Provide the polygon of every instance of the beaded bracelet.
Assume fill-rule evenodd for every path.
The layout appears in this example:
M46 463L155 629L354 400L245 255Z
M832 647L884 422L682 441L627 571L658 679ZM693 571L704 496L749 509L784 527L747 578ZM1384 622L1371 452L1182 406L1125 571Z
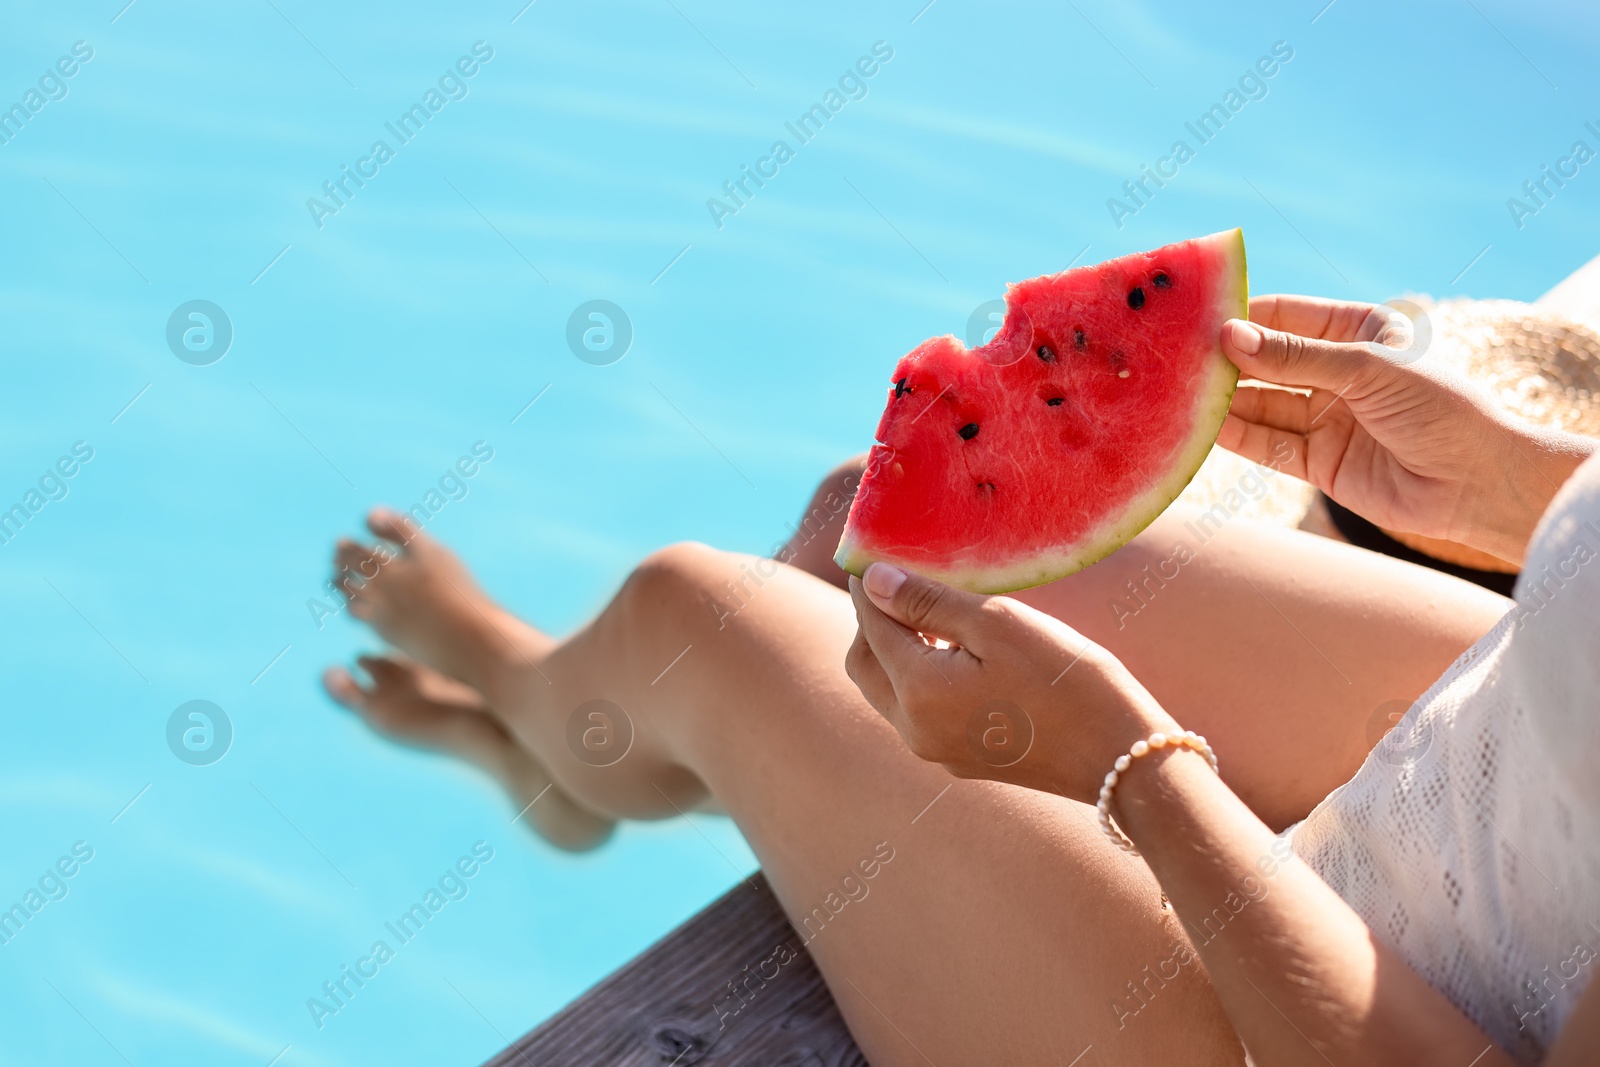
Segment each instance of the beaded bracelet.
M1096 807L1100 827L1115 845L1134 856L1140 855L1135 845L1113 824L1109 810L1113 792L1121 774L1129 769L1133 760L1143 756L1149 752L1170 746L1191 748L1205 757L1215 773L1218 769L1218 763L1214 752L1203 736L1187 730L1179 734L1153 733L1148 739L1135 742L1128 753L1118 757L1112 770L1106 775Z

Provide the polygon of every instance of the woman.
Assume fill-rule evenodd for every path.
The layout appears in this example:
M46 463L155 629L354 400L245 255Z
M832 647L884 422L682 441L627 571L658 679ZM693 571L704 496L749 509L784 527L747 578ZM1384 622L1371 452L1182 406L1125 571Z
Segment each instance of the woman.
M1591 520L1600 550L1600 465L1593 440L1521 427L1460 382L1404 361L1408 323L1367 305L1267 296L1223 330L1224 349L1246 377L1309 389L1310 394L1241 387L1219 438L1228 449L1293 472L1379 525L1470 544L1560 582L1522 607L1445 576L1297 532L1232 523L1197 545L1174 509L1114 556L1082 573L1011 598L968 595L879 563L841 592L825 535L807 534L780 566L696 545L671 546L646 559L592 623L558 642L496 607L451 554L389 512L373 513L376 548L341 541L335 561L350 579L351 609L411 659L363 658L371 686L331 670L329 691L392 736L474 758L508 784L529 816L553 841L578 848L604 837L612 822L715 806L735 819L821 969L861 1047L874 1064L1241 1063L1294 1063L1470 1065L1589 1062L1600 1042L1600 1001L1588 981L1600 929L1600 816L1592 762L1600 753L1594 705L1600 570L1572 560ZM631 748L608 766L568 740L598 707L632 727ZM1182 543L1187 559L1130 620L1105 609ZM1367 724L1395 701L1416 705L1375 752ZM871 896L834 914L818 905L871 869ZM1150 744L1190 730L1210 740L1221 774L1190 744ZM819 502L852 486L847 468L819 489ZM1107 828L1088 807L1105 800Z

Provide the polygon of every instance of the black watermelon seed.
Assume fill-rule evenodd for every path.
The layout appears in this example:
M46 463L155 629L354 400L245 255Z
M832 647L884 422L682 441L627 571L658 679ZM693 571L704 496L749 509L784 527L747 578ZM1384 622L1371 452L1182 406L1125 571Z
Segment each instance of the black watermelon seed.
M1055 397L1047 400L1046 402L1048 406L1059 406L1063 404L1063 398L1059 397Z
M1047 363L1055 361L1056 357L1055 352L1047 345L1040 345L1037 349L1037 355L1042 361Z
M996 486L991 482L978 482L978 489L981 491L992 493L996 491Z
M1086 344L1086 333L1081 329L1074 329L1074 344L1077 349L1081 350L1085 348Z
M1143 307L1145 302L1145 295L1143 289L1139 287L1135 287L1129 292L1127 300L1129 305L1132 309L1137 310Z
M1160 289L1168 289L1171 285L1171 279L1165 272L1157 272L1152 279L1155 288Z
M904 393L909 391L906 386L907 378L903 377L895 382L895 398L901 397Z
M975 423L968 423L960 428L958 431L959 436L965 440L971 440L979 433L979 425Z

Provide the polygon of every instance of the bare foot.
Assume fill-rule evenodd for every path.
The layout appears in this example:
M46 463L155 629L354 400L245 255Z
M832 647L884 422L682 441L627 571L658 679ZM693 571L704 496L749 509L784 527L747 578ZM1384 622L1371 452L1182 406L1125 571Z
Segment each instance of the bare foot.
M371 679L371 687L364 688L343 668L330 668L323 677L325 688L336 701L359 714L376 732L406 745L460 756L489 772L508 790L523 819L552 845L572 851L588 850L606 841L616 823L581 806L553 784L544 767L500 723L475 689L419 664L400 658L363 656L357 661Z
M456 555L413 525L405 516L388 508L376 508L368 515L368 528L382 541L367 546L350 539L339 540L335 553L335 580L348 597L351 613L373 627L386 641L436 670L482 689L487 657L531 667L551 649L555 642L494 604Z

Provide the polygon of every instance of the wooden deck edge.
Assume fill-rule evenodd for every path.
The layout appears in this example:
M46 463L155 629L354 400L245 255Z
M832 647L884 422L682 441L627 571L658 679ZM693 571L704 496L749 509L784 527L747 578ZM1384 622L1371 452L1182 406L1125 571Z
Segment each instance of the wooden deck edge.
M732 1067L736 1064L760 1064L775 1067L867 1067L814 963L759 871L486 1063L485 1067L688 1067Z

